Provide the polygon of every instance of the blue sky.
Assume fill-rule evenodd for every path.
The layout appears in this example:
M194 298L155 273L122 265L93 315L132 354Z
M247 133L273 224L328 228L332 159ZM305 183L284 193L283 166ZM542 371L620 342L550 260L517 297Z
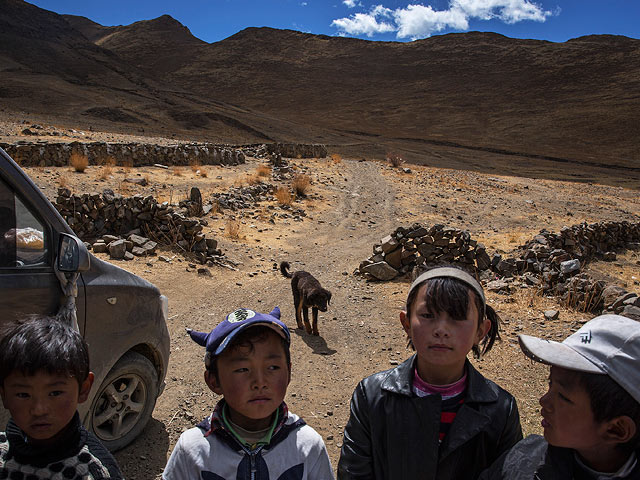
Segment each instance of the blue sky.
M217 42L246 28L264 26L334 36L338 35L373 40L396 41L409 41L441 34L474 30L496 32L513 38L529 38L561 42L580 36L592 34L617 34L640 39L640 0L429 0L423 1L387 0L143 0L32 0L29 2L53 12L84 16L102 25L126 25L141 20L148 20L167 13L189 28L193 35L207 42Z

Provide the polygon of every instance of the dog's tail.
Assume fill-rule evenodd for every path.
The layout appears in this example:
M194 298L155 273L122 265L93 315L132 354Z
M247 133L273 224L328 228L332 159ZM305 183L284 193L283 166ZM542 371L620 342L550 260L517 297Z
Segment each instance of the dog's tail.
M280 270L283 276L287 277L288 278L292 278L292 274L288 271L290 267L290 265L288 262L284 261L280 263Z

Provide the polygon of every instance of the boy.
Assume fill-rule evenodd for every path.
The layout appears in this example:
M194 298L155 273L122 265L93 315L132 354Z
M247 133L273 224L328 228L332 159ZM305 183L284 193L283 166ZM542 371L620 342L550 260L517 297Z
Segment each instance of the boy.
M616 315L602 315L591 320L561 343L523 335L518 336L523 353L533 360L551 365L548 391L540 400L544 437L532 435L521 441L483 473L480 479L621 479L640 480L640 463L638 459L640 444L640 322Z
M285 324L280 321L280 311L277 306L269 315L242 308L230 314L209 334L188 330L191 338L206 349L204 378L207 385L214 393L223 396L210 416L181 435L162 474L165 480L190 479L268 479L277 480L311 479L325 480L334 478L325 445L320 435L297 416L289 412L283 400L291 377L290 334Z
M89 359L86 343L78 333L58 320L48 317L33 317L23 322L9 325L5 330L0 341L0 393L4 406L12 414L5 431L0 434L0 478L97 479L123 479L115 460L97 438L82 426L77 411L77 405L87 400L94 376L89 370Z

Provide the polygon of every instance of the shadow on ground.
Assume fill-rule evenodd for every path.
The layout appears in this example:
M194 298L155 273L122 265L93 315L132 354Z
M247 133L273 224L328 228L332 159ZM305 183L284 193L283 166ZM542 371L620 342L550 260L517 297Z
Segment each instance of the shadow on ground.
M158 477L162 474L167 460L167 453L169 445L169 435L165 427L164 423L152 418L147 425L140 436L127 447L115 453L114 456L123 470L122 471L124 477L130 480L146 480ZM129 466L125 471L124 466Z
M300 329L295 329L294 332L296 334L312 349L312 353L322 355L332 355L336 353L336 350L329 348L325 340L322 336L308 335L304 330Z

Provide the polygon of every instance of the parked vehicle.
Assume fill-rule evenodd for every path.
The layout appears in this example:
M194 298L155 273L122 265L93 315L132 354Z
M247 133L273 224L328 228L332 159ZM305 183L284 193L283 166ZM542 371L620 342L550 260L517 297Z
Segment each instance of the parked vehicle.
M108 448L114 451L130 443L143 429L150 417L158 396L162 393L169 357L169 336L166 323L168 307L167 298L151 283L110 263L101 260L90 253L51 203L18 165L0 147L0 323L31 314L55 315L65 308L74 314L78 329L88 343L91 366L95 379L88 401L80 405L80 415L84 422ZM1 409L0 429L4 427L9 413ZM73 309L74 291L73 281L78 290Z

